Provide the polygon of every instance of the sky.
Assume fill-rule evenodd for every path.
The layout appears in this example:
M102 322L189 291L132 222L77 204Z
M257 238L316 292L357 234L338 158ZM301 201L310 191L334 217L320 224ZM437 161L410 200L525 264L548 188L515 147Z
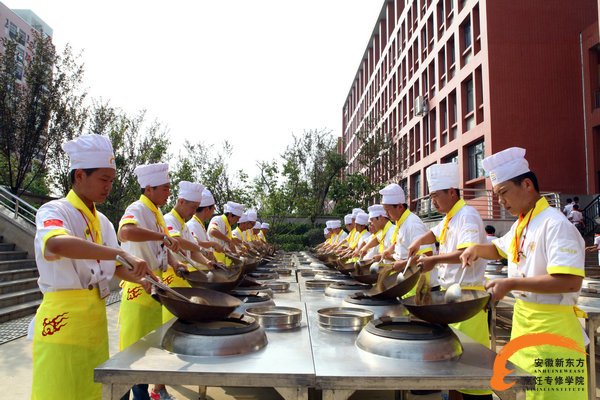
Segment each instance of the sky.
M177 156L185 140L220 146L226 139L233 145L234 153L231 165L234 170L243 169L252 177L257 173L256 162L277 159L292 141L292 135L311 129L330 129L336 137L342 134L342 108L384 0L205 0L160 2L152 0L104 0L100 1L62 0L4 0L4 4L13 9L31 9L54 30L53 39L60 51L67 42L77 51L83 51L81 59L85 66L85 82L91 98L107 100L131 114L145 108L149 120L157 120L167 127L171 141L170 153Z

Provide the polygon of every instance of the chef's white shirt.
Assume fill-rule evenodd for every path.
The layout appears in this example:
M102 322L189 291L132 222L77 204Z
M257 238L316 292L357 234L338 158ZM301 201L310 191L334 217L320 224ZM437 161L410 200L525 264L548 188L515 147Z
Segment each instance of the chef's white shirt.
M204 242L209 241L206 230L203 223L199 222L197 218L192 217L186 224L188 227L191 233L195 238L197 242L203 241Z
M446 254L478 244L483 244L487 243L483 222L477 210L469 205L465 205L452 217L449 223L444 244L440 243L439 250L439 254ZM458 282L462 273L461 263L454 264L442 263L437 265L438 271L438 279L439 283L443 288L447 288L452 284ZM485 279L485 269L487 261L481 258L475 262L473 266L467 268L462 284L464 286L483 286ZM445 221L443 220L433 228L431 230L438 241Z
M170 236L175 237L180 237L184 239L193 243L196 243L196 240L192 234L188 226L184 223L182 224L183 219L179 220L175 214L177 211L173 209L163 217L167 226ZM182 249L186 255L186 256L191 257L191 251ZM178 217L181 218L181 216Z
M394 249L394 258L398 260L405 260L408 256L408 248L413 241L428 232L428 229L419 217L408 210L409 214L398 230L398 232ZM424 245L420 247L419 254L421 254L429 251L433 251L432 245Z
M36 215L36 233L34 242L36 262L39 273L38 284L42 293L76 289L87 289L91 285L96 285L103 278L109 280L113 277L116 265L115 260L94 260L61 258L49 252L45 247L47 240L54 236L69 235L94 242L90 234L86 234L91 226L91 222L86 220L83 214L64 198L49 202L41 206ZM102 244L114 248L119 247L114 228L108 219L103 214L96 210L97 216L100 220L100 228L102 232Z
M127 252L145 260L149 266L154 271L160 269L164 270L168 267L167 250L162 241L148 241L140 242L126 241L121 243L121 247ZM154 212L139 200L138 200L127 207L119 224L119 230L124 225L129 224L133 224L145 229L165 234L164 230L157 221Z
M227 246L227 242L223 241L212 235L212 231L216 230L222 233L223 235L228 236L225 222L222 217L224 215L217 215L212 218L209 224L207 231L208 236L211 241L215 241L223 246Z
M511 242L515 236L518 220L513 224L509 232L500 238L493 241L500 254L508 259L508 277L531 277L557 273L585 276L584 264L585 260L585 242L575 227L565 217L560 211L552 207L547 207L529 221L529 224L520 237L523 242L521 249L523 254L520 259L518 264L514 263L512 254L509 254ZM575 305L578 298L578 292L572 293L546 294L518 291L513 291L514 297L526 301L543 304Z

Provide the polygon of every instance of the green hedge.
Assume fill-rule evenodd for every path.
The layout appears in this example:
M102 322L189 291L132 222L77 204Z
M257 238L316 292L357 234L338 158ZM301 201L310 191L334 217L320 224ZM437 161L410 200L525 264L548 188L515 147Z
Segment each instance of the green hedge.
M280 224L273 224L270 228L268 238L269 242L279 245L284 251L300 251L304 250L308 247L313 246L324 241L323 228L314 227L310 224L294 223L282 223Z

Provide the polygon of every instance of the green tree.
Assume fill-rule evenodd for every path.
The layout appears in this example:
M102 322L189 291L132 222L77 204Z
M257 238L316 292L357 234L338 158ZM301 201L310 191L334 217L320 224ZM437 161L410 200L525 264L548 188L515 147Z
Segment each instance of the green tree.
M67 131L75 130L82 125L78 111L85 95L79 88L83 74L83 69L68 45L62 54L58 54L49 37L33 32L27 51L23 50L14 39L3 39L4 53L0 55L0 156L5 167L0 170L0 178L2 183L8 186L13 193L20 194L33 185L39 190L44 190L45 184L40 185L46 170L47 156L52 153Z
M372 196L381 187L371 183L369 179L365 175L358 173L348 175L343 179L336 178L331 186L330 197L335 202L335 206L333 210L333 214L340 215L344 215L354 208L361 208L365 211L369 204L369 200Z

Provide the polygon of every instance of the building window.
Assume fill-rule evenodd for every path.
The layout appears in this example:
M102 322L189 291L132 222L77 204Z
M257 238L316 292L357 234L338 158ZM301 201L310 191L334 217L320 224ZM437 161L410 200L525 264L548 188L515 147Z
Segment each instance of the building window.
M468 147L468 175L469 181L484 176L484 171L482 166L482 162L484 158L484 142L482 141Z
M464 48L465 50L472 46L472 40L471 23L469 18L467 18L462 27L463 31Z
M414 199L418 199L422 196L421 187L421 178L420 173L416 173L413 177L412 182L412 196L410 196Z
M458 153L456 152L454 152L442 159L442 163L458 163Z
M469 80L465 81L464 86L465 92L465 96L466 114L470 113L474 110L473 81L471 77Z

